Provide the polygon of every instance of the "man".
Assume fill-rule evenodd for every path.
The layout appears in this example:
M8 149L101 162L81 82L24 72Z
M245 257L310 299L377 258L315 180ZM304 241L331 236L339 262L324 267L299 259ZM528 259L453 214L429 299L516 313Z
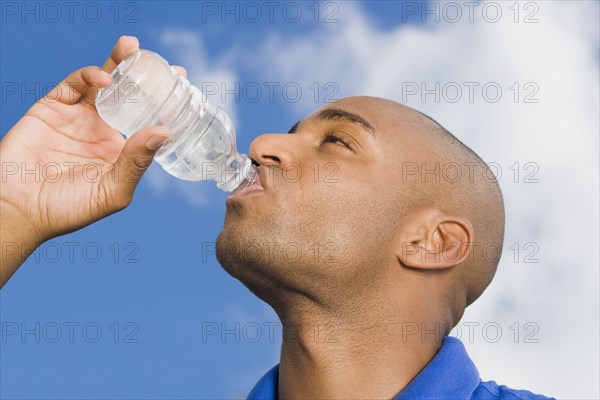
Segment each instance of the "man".
M466 307L476 300L492 280L499 260L504 231L504 211L501 190L486 164L473 152L429 117L392 101L368 97L350 97L328 105L296 124L288 134L263 134L252 143L249 154L260 171L260 184L254 190L228 197L224 227L217 240L217 258L225 270L274 308L283 323L282 361L258 382L249 397L255 399L349 399L540 399L545 397L482 381L459 340L446 336L461 318ZM8 133L0 145L2 162L98 163L106 173L96 183L77 178L79 174L52 177L52 183L19 181L19 177L8 176L1 194L2 241L23 244L28 251L3 255L0 276L3 285L31 251L46 240L80 228L128 206L136 186L160 144L169 136L166 127L147 128L125 141L100 119L93 104L96 88L110 85L109 72L139 45L134 37L121 37L103 68L87 67L77 71L33 107ZM260 255L243 251L256 243L269 244ZM293 243L295 257L279 250ZM114 174L125 172L132 179L114 179ZM287 175L293 167L293 180Z

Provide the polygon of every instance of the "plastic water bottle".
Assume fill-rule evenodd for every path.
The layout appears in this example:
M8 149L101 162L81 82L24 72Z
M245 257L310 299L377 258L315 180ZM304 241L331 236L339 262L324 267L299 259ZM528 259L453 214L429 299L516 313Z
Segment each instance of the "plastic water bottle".
M219 107L209 103L203 93L191 84L186 78L172 70L167 61L154 52L140 49L121 62L112 73L113 82L110 86L99 91L96 98L96 107L99 114L109 125L128 137L143 128L161 124L170 128L171 136L159 148L154 158L167 172L183 180L196 181L215 180L220 189L231 192L254 183L258 178L258 170L251 162L247 155L238 153L235 142L235 133L233 125L226 113Z

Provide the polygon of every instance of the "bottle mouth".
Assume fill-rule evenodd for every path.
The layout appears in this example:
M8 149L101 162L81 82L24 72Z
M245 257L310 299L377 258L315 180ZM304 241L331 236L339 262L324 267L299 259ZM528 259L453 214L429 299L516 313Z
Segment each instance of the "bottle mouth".
M252 164L249 158L244 154L238 156L243 160L239 165L237 160L233 162L237 171L231 178L224 182L217 183L217 186L221 189L228 192L234 192L246 187L254 185L260 185L260 174L258 168Z
M243 193L248 191L259 190L263 190L265 189L262 184L260 178L260 169L251 163L250 167L251 167L250 171L246 177L241 183L241 184L232 191L232 195L239 195Z
M260 171L258 167L251 163L249 167L249 172L245 179L245 181L249 183L250 184L260 184Z

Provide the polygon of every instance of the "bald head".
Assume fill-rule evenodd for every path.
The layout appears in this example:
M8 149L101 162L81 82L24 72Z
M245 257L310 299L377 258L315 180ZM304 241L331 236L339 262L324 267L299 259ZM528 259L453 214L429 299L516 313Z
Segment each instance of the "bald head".
M475 230L475 244L472 256L460 275L466 291L468 305L477 299L492 280L499 262L503 243L505 219L503 199L501 189L493 172L483 160L472 150L432 118L425 114L418 112L435 125L431 131L432 140L437 142L436 151L439 157L445 160L446 173L442 173L444 183L438 191L433 188L429 187L431 197L446 203L448 208L455 210L470 219Z

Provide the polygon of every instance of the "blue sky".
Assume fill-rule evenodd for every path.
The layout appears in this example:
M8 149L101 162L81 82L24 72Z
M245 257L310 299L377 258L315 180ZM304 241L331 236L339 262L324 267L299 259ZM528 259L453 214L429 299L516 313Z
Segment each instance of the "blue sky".
M413 8L436 7L434 3L368 2L279 3L270 17L266 3L150 2L79 2L70 19L66 2L3 2L0 44L2 95L1 134L5 134L52 82L57 82L81 66L102 64L120 35L137 35L142 47L155 51L174 64L185 65L197 87L220 88L209 97L229 111L236 125L238 148L247 153L251 139L264 132L282 132L327 100L358 93L394 98L429 114L503 171L501 181L507 206L507 241L521 250L520 256L507 249L495 282L462 320L481 324L497 323L504 332L503 339L493 343L481 334L465 343L485 379L563 397L598 397L598 189L588 185L598 183L598 35L596 2L529 2L536 7L520 8L518 16L503 2L501 20L492 23L494 7L482 3L469 22L463 6L461 19L438 2L439 21L429 14L423 24ZM275 313L220 268L211 249L224 220L226 194L218 191L213 183L179 182L154 164L140 184L130 207L93 225L45 244L31 257L1 291L0 397L5 399L94 398L113 399L152 398L156 399L243 398L260 376L278 362L281 338ZM503 97L493 103L478 89L492 82L503 90ZM410 93L416 87L435 88L438 82L442 99ZM536 248L526 244L536 244L538 263L524 263L522 254ZM472 102L467 99L465 82L479 82ZM522 335L535 331L536 343L523 342ZM458 85L464 95L456 102L450 94ZM282 92L283 87L300 88L301 96ZM523 176L534 171L537 183L524 182ZM265 90L270 82L276 88L271 99ZM223 88L235 90L237 81L241 94L223 93ZM512 340L516 322L521 339ZM251 89L264 88L257 100ZM567 360L562 367L554 365L556 359ZM573 253L574 247L595 250ZM520 99L514 100L516 81ZM523 102L525 95L538 102Z

